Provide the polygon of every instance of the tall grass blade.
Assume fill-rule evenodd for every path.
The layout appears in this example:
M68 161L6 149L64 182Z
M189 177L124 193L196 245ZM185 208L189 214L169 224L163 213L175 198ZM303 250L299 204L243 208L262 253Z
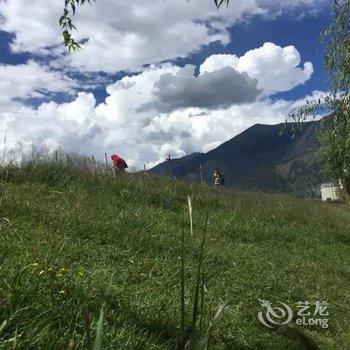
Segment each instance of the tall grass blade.
M97 329L95 343L93 349L94 350L101 350L102 342L102 334L103 328L104 312L103 307L102 305L100 312L99 320L97 325Z
M203 261L204 249L204 245L206 240L207 232L208 220L209 216L209 212L207 212L206 217L203 236L202 239L200 249L200 253L198 265L197 276L197 280L195 290L194 302L193 306L192 327L193 332L196 332L196 328L198 317L199 311L198 313L199 297L200 289L202 278Z
M6 162L6 147L7 135L5 130L5 132L3 142L3 157L2 161L4 165Z
M18 343L18 330L16 327L15 335L13 339L13 350L17 349Z
M91 316L86 308L85 310L84 308L83 315L84 324L85 334L85 341L86 347L88 350L92 350L93 348L91 336Z
M0 326L0 334L6 326L7 324L7 320L5 320Z
M224 311L226 307L225 303L224 305L221 305L216 313L213 318L207 330L205 338L205 345L206 343L205 349L208 349L211 337L212 330L214 326L217 322L219 318Z
M193 234L193 211L191 198L192 197L188 196L188 206L190 222L190 232L192 236Z
M181 339L184 340L185 332L185 269L184 244L184 223L182 220L181 246Z
M203 311L204 309L204 301L205 297L204 292L204 284L203 277L202 275L201 282L200 300L200 312L199 329L199 338L201 339L203 335L203 331L204 315Z

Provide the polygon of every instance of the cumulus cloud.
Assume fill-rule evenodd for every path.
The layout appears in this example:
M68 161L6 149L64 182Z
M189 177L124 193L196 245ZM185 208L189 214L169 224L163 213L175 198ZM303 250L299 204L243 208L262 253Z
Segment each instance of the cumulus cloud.
M154 86L153 93L153 99L148 103L140 107L140 110L155 109L160 112L169 112L174 110L192 107L207 108L211 109L224 108L236 104L246 103L255 101L259 93L257 86L257 81L250 78L247 74L238 72L234 69L230 67L225 67L219 70L203 74L197 77L195 75L195 66L189 65L179 70L176 74L171 73L167 73L161 76Z
M206 59L199 69L201 74L214 72L227 67L231 67L241 73L245 73L253 79L257 79L258 83L258 88L263 89L267 95L275 92L281 92L290 90L299 85L304 83L310 78L313 73L313 66L311 62L306 62L303 67L299 67L301 60L300 52L293 46L288 46L283 48L274 44L268 42L261 47L247 52L241 58L234 55L213 55Z
M148 122L148 115L135 112L135 108L139 107L140 103L148 101L151 96L149 87L156 81L161 74L172 71L175 67L167 65L163 67L150 67L140 74L132 77L126 77L106 89L109 95L104 102L96 106L96 101L92 93L79 93L73 102L60 104L55 102L43 103L36 109L13 102L6 111L0 108L0 129L4 134L1 138L6 134L7 149L11 149L21 142L22 147L25 151L33 144L39 147L46 147L54 149L59 147L67 151L74 151L85 154L94 154L97 158L105 152L113 152L117 150L128 158L130 165L139 164L139 159L150 159L154 160L158 158L157 153L144 149L139 149L143 143L142 127Z
M61 32L56 21L62 13L63 1L51 1L49 6L47 0L12 0L10 1L0 1L0 29L13 35L11 49L15 52L29 52L39 55L57 58L56 65L67 66L85 72L102 71L112 73L119 71L133 71L142 69L142 65L155 63L179 57L185 57L204 46L214 42L228 43L230 39L227 28L242 20L260 14L268 17L299 6L303 11L318 8L321 0L254 0L232 1L228 9L222 8L219 13L211 0L192 0L188 3L184 0L159 1L149 0L135 0L131 1L113 0L92 2L91 6L80 7L75 20L78 30L74 34L78 40L85 40L84 50L67 55L62 45ZM29 16L30 12L36 15Z
M145 164L149 167L165 159L168 154L178 157L197 151L206 152L224 142L258 122L270 124L281 122L285 120L290 103L283 101L274 102L266 101L256 102L249 104L233 106L228 109L206 110L198 108L189 108L181 111L152 115L145 113L138 117L137 121L133 120L136 114L129 114L130 123L122 120L109 121L109 113L115 113L114 102L120 98L120 91L116 90L110 98L110 102L102 106L95 106L96 102L92 94L81 93L73 102L65 104L45 103L36 110L23 108L21 112L6 116L0 120L0 129L6 132L8 150L20 142L23 150L30 150L32 143L39 147L43 146L53 150L59 148L69 151L73 151L89 155L93 154L97 159L103 160L104 152L111 154L116 151L125 157L132 170L139 169Z
M35 113L31 109L26 107L26 103L29 99L48 100L59 94L69 95L73 96L74 92L78 85L75 81L64 74L60 72L50 70L48 67L42 66L31 60L25 64L11 65L0 64L0 132L14 134L9 136L7 140L19 140L21 137L16 127L12 128L11 121L18 120L25 121L24 126L24 135L30 136L30 129L29 125L31 121L26 116L31 116ZM41 121L47 126L50 125L50 120Z
M8 65L0 64L0 101L2 102L9 101L15 98L19 99L38 98L57 92L72 93L77 86L77 84L74 80L59 72L50 70L48 67L42 66L30 59L26 64L12 65Z
M71 151L81 150L85 148L87 154L92 151L91 147L95 147L94 150L95 153L97 144L93 142L103 130L96 120L95 109L95 100L93 94L79 93L75 100L69 103L59 104L52 102L41 104L37 110L23 105L17 110L13 108L10 112L2 113L0 120L0 130L6 134L6 149L16 148L19 143L24 152L30 150L31 146L42 147L52 149L65 148Z
M195 77L195 67L190 65L180 68L175 71L161 75L154 84L152 93L154 98L139 107L139 111L153 109L162 113L190 107L195 107L211 109L226 108L236 104L254 102L259 95L267 96L277 92L287 91L307 81L313 73L313 66L311 62L306 62L303 68L299 67L301 60L300 54L294 46L288 46L283 48L272 43L265 43L262 47L249 51L241 57L234 55L213 55L207 58L200 67L200 75Z
M59 104L54 102L43 103L36 109L18 104L6 113L0 110L0 129L7 135L7 148L11 148L21 141L22 149L29 149L32 144L53 149L60 148L85 154L92 154L98 159L102 160L105 152L110 154L116 151L123 155L133 170L142 168L144 163L149 167L164 159L166 155L181 156L197 151L205 152L217 146L256 123L272 124L284 121L294 102L279 100L273 102L266 98L248 103L233 104L224 108L218 107L214 109L201 107L188 107L162 113L157 111L144 109L140 111L140 107L154 100L153 88L166 75L181 76L183 69L171 64L165 64L160 66L150 66L138 74L125 77L107 87L108 96L103 103L97 104L92 93L79 93L72 102ZM187 68L192 74L194 67Z
M3 18L0 24L0 29L15 34L11 46L12 50L16 52L24 51L59 56L61 64L68 64L77 69L84 71L94 71L115 72L123 70L132 71L140 69L143 65L158 62L177 57L186 57L189 53L213 42L229 43L229 35L225 28L232 25L248 14L253 15L262 11L256 4L255 0L249 0L234 2L229 10L217 11L212 0L193 0L189 2L182 0L161 1L147 0L135 0L131 2L118 0L100 1L80 8L75 18L76 24L79 29L75 34L77 40L85 39L84 50L70 55L61 56L63 48L52 50L63 42L57 21L62 12L63 3L59 1L52 1L49 7L46 0L33 0L29 2L20 0L0 1L0 13ZM27 16L34 11L36 16Z

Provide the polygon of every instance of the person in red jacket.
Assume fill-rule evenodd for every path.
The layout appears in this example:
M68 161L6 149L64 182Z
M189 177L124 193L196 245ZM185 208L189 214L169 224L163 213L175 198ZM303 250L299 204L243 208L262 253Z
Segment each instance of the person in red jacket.
M116 174L119 173L124 173L126 168L128 168L128 166L126 162L120 157L116 154L113 154L111 157L113 165L113 168Z

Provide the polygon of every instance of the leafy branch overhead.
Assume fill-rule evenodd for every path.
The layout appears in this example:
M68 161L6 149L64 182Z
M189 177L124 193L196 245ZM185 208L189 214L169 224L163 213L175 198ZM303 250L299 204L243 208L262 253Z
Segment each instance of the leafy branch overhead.
M77 6L81 6L87 3L91 4L91 0L65 0L65 3L63 13L59 20L59 24L63 31L62 33L65 46L70 50L76 51L80 50L81 46L75 40L72 35L72 31L76 28L72 20L72 16L74 16L76 12Z
M80 43L76 42L72 34L72 31L77 29L73 23L72 17L75 15L78 6L81 6L87 3L91 4L92 0L64 0L64 8L63 13L59 20L59 24L63 31L62 33L65 46L67 47L69 51L74 50L72 51L77 51L81 49ZM215 5L218 9L224 4L228 5L230 0L213 0Z
M227 4L228 5L230 0L214 0L214 2L217 8L219 9L223 4Z

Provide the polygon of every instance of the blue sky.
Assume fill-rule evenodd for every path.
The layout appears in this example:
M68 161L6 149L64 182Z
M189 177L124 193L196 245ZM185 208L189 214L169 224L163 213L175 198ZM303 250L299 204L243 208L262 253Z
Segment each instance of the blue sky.
M229 8L216 11L211 0L203 0L163 2L134 0L129 6L120 0L111 0L109 9L102 1L80 10L75 20L78 26L77 39L87 41L80 53L67 53L62 45L57 21L63 6L58 1L48 8L45 0L34 0L29 4L19 0L0 1L0 129L6 137L6 148L30 149L34 144L51 152L55 149L97 155L117 151L123 154L134 169L141 168L144 163L151 166L162 160L166 155L181 156L197 151L206 152L258 122L269 124L283 122L292 108L302 104L306 97L316 97L327 91L327 75L323 69L324 49L317 39L331 19L331 2L323 0L261 0L231 1ZM24 15L30 11L36 11L35 19Z

